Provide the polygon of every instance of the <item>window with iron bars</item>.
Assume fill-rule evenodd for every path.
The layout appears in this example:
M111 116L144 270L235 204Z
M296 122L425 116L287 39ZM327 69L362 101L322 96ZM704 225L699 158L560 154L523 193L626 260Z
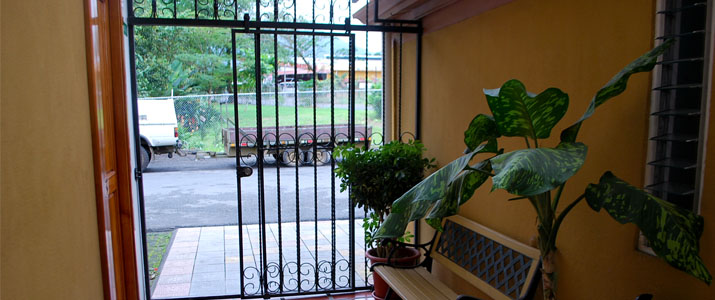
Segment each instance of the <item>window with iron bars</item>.
M646 189L650 190L654 195L685 209L698 213L700 208L700 194L702 183L703 154L705 143L705 127L707 123L707 110L709 98L712 58L711 37L713 0L662 0L658 2L656 21L657 42L673 38L676 42L663 56L654 73L653 82L653 94L651 106L649 153L646 171ZM647 242L641 235L639 249L650 252Z

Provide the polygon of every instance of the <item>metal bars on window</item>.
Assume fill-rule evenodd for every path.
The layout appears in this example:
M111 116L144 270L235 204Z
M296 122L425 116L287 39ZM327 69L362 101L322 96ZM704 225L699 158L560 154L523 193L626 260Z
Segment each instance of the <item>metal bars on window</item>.
M701 180L702 153L704 146L703 139L708 93L706 88L710 81L708 73L712 51L709 47L711 34L710 30L712 19L712 1L694 0L666 0L660 2L657 14L658 40L675 39L674 45L664 54L654 79L654 94L651 117L651 132L648 167L648 189L658 196L685 209L698 211Z
M364 245L356 219L360 213L347 198L340 198L334 172L336 164L331 151L338 145L348 143L378 146L391 138L383 135L393 118L402 120L401 112L394 116L386 116L386 107L404 100L401 91L397 100L382 92L393 80L385 78L385 54L400 58L393 78L401 78L395 84L395 90L402 88L402 37L389 55L382 44L380 54L370 53L368 32L378 32L385 39L385 33L417 38L416 126L415 133L403 132L402 123L394 137L404 139L419 137L421 25L419 21L376 20L381 25L359 25L350 23L356 1L346 0L281 1L277 0L128 0L128 24L132 100L136 103L138 97L134 33L135 26L215 27L228 29L233 47L231 55L233 65L252 51L255 70L255 97L256 117L252 128L242 128L238 104L246 97L235 88L239 81L237 70L233 68L232 97L222 101L232 104L233 108L232 136L235 143L236 166L256 166L257 186L246 186L237 175L238 228L240 281L240 291L201 295L188 295L181 299L253 298L342 292L370 289L370 276L364 256L359 251ZM329 39L329 71L316 68L320 54L316 53L316 38ZM299 70L300 60L306 58L297 56L300 38L307 38L311 46L306 64L313 66L307 70ZM282 72L278 54L280 37L287 37L290 61ZM236 35L251 35L254 41L252 49L243 49L237 54ZM306 196L300 192L306 184L298 175L312 173L312 195ZM299 107L308 107L312 112L312 122L303 129ZM346 61L345 88L338 87L337 64ZM321 93L317 79L326 77L325 72L330 74L329 93ZM328 108L329 112L329 126L320 126L317 112ZM246 220L258 216L257 233L246 231ZM336 54L338 38L347 38L347 53ZM343 229L337 211L347 209L347 235ZM271 160L275 167L275 177L271 178L262 171ZM299 76L312 77L312 83L301 92ZM330 214L324 222L318 208L326 201ZM323 222L329 224L324 234L331 244L321 244L317 236L323 232ZM258 199L242 199L242 194L255 187ZM359 43L355 37L364 32L365 48L358 51ZM266 181L275 179L276 193L266 189ZM143 257L146 262L146 230L142 229ZM277 260L269 245L272 237L277 241ZM262 115L271 110L276 119L264 122ZM379 79L375 72L383 73L381 88L371 88ZM320 163L329 169L327 177L321 178ZM273 64L269 75L261 71L263 64ZM255 262L243 257L256 248ZM139 216L143 228L147 222L143 207ZM267 50L274 53L271 61L260 55ZM140 208L145 201L139 177ZM256 202L254 211L247 211L246 201ZM371 117L373 101L382 109ZM300 210L306 203L313 203L314 211ZM281 106L295 108L290 114L281 113ZM152 300L151 289L146 276L147 298ZM321 196L320 185L329 186L329 192ZM303 248L316 252L315 258L304 254ZM346 93L347 104L338 99L338 93ZM294 205L294 213L288 213L280 209ZM320 103L322 94L329 95L329 102ZM271 212L266 204L275 204L279 210ZM290 115L295 119L285 127L284 120ZM338 244L341 239L349 242L344 250ZM328 257L316 255L322 249L327 249ZM284 176L289 173L295 174L295 178L287 180ZM295 259L287 257L287 253L295 253ZM303 239L312 232L313 240ZM261 39L269 39L263 48ZM373 12L367 11L368 21ZM337 113L346 110L347 116ZM310 222L300 222L310 217Z

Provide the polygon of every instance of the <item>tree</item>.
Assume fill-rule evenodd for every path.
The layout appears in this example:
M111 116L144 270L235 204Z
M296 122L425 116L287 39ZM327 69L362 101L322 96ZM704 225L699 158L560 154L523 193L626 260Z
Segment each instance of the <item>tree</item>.
M144 26L137 26L135 34L136 75L139 96L169 96L173 90L175 95L223 93L233 92L231 54L231 30L227 28L145 26ZM248 34L236 34L237 68L237 83L239 92L250 92L255 90L255 55L253 37ZM178 18L193 18L193 6L185 2L179 2L176 13ZM272 73L272 65L264 63L272 60L272 55L261 53L262 74ZM237 0L244 10L249 10L255 2L247 0ZM163 11L162 13L173 13L173 11Z

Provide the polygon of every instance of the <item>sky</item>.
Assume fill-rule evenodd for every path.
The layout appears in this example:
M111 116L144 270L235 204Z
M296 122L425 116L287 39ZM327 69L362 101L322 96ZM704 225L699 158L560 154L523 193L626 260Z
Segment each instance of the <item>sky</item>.
M335 23L343 23L344 18L348 15L348 3L355 0L315 0L315 4L316 22L321 23L327 23L330 10L330 2L333 1ZM311 20L312 18L313 0L295 0L297 6L295 10L299 16ZM368 35L368 53L382 52L382 33L376 32L370 32ZM366 32L362 31L355 31L356 45L356 49L365 49ZM353 14L366 4L368 0L358 0L350 4L350 9ZM279 0L279 5L290 6L293 0ZM352 19L351 24L362 24L358 19ZM288 8L281 8L293 12L292 7ZM355 55L364 55L364 53L358 53Z

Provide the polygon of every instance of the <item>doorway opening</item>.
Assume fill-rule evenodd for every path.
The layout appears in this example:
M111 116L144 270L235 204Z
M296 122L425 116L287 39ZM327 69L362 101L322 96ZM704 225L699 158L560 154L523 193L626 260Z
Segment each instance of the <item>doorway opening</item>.
M371 279L364 255L365 247L361 222L367 212L356 210L335 175L336 159L332 150L345 143L377 148L389 139L418 136L403 129L399 108L401 102L402 36L416 36L420 41L421 28L417 22L362 24L352 16L367 1L348 1L134 0L128 2L128 27L131 87L138 168L139 210L147 299L248 298L331 293L370 289ZM385 93L386 72L394 72L399 82L392 93ZM399 41L389 54L394 64L386 63L386 34Z

